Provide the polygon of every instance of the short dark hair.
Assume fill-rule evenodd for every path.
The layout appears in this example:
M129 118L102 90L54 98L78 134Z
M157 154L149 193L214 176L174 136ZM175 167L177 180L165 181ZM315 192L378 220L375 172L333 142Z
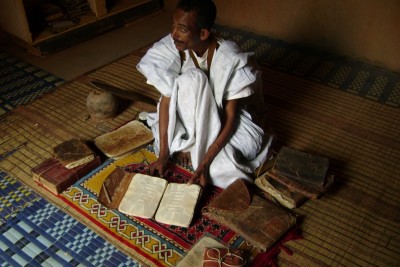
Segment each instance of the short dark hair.
M181 9L186 12L192 12L192 11L196 12L197 17L196 22L196 26L198 26L200 30L201 29L206 29L211 30L214 24L216 18L216 14L217 12L216 7L213 1L209 0L179 0L178 5L177 3L177 8Z

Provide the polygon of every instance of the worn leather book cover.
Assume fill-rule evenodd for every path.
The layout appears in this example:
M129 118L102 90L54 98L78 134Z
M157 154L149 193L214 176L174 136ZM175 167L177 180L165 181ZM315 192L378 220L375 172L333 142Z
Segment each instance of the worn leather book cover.
M55 158L50 158L46 160L31 170L33 180L47 189L52 193L57 195L61 193L70 186L81 178L100 165L101 163L100 157L96 156L93 160L89 162L71 169L65 167Z
M314 186L307 184L305 184L287 177L283 176L276 175L275 173L271 171L272 172L267 172L268 176L274 179L280 183L285 185L286 186L291 190L302 194L305 196L310 199L316 199L324 193L332 184L334 180L334 175L327 175L324 186L320 187L321 186Z
M325 157L292 149L288 147L282 147L279 152L276 159L271 172L276 176L280 176L288 178L303 184L309 185L315 187L321 187L321 188L325 185L325 181L329 165L329 159Z
M54 157L59 160L64 167L71 169L83 164L84 164L93 160L95 156L95 154L88 146L85 142L77 138L73 138L65 141L58 145L53 148Z
M142 146L147 144L154 140L154 138L151 130L147 128L144 124L136 120L130 122L113 131L104 134L98 137L94 140L95 145L108 157L113 158L120 158L134 151Z
M204 252L206 248L228 249L229 245L210 233L205 233L191 248L183 258L177 263L176 267L199 267L203 266Z
M122 168L117 167L116 169L111 172L103 183L98 196L98 202L108 208L113 209L118 209L120 203L125 194L134 175L134 173L127 172Z
M224 225L239 234L262 252L267 250L285 234L296 222L296 217L291 211L285 208L251 193L247 184L243 179L238 179L219 194L202 210L203 215Z
M210 248L205 248L204 252L203 261L203 267L241 267L246 265L246 256L244 251L239 249L231 248L220 248L208 247Z
M274 179L267 174L269 173L265 173L265 174L255 179L255 185L262 190L261 191L266 198L274 201L287 208L292 209L298 207L302 204L307 200L306 196L296 191L291 189L284 184Z

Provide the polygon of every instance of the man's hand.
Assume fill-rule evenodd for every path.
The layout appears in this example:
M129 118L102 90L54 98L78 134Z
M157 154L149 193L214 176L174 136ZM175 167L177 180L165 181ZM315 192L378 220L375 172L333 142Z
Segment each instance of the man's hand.
M209 173L208 166L199 166L194 173L194 174L189 180L187 183L189 185L195 183L197 183L204 189L207 185L209 177Z
M150 175L153 176L157 176L163 178L163 175L167 168L168 159L160 158L158 158L157 161L156 161L150 165Z

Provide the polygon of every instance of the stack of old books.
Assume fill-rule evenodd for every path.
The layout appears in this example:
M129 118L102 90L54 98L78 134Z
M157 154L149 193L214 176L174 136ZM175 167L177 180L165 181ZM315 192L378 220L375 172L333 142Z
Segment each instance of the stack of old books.
M64 191L67 188L101 164L100 158L84 141L74 138L63 142L53 148L53 156L39 164L31 170L33 180L51 192L57 195Z
M282 147L276 157L271 169L267 171L262 175L255 179L255 183L262 191L266 197L290 209L296 208L309 199L316 199L326 191L333 181L333 175L328 175L329 159L325 157L309 153L304 152L287 147Z

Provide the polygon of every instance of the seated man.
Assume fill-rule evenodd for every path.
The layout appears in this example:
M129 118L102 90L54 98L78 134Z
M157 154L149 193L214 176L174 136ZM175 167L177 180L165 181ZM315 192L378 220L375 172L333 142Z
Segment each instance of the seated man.
M242 52L234 42L217 38L211 31L216 15L216 8L212 0L180 0L173 14L172 32L151 47L136 67L146 77L148 83L154 85L161 94L157 112L148 115L147 121L155 137L154 147L159 159L152 165L151 174L163 176L170 155L174 156L182 164L191 164L195 171L189 183L199 183L203 188L209 183L224 189L238 178L252 180L251 173L266 159L272 140L271 136L265 136L260 121L255 116L265 114L259 110L263 108L261 86L261 73L252 62L251 54Z

